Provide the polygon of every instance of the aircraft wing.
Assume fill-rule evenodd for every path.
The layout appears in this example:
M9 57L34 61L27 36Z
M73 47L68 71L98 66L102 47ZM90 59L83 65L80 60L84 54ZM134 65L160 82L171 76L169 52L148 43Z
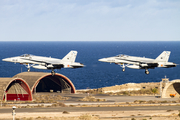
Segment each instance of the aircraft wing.
M153 59L142 57L138 57L128 56L124 56L122 57L116 57L114 60L115 63L119 63L132 64L138 63L142 64L140 63L149 64L153 64L158 62L154 62L156 61Z
M62 65L59 60L48 60L44 61L46 64L58 65Z
M145 60L140 59L138 60L137 58L136 60L128 61L128 60L125 62L123 63L130 64L134 64L138 65L143 68L146 68L144 67L149 68L153 68L158 66L158 63L156 62L152 59L143 59Z

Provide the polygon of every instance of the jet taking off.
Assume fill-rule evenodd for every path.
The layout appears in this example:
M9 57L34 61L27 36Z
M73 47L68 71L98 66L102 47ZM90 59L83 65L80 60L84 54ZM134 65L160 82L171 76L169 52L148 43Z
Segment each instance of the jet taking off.
M30 71L30 67L32 67L36 69L50 69L53 71L50 73L55 74L54 69L69 68L79 68L84 66L83 64L76 62L75 61L77 55L77 51L71 51L62 59L60 59L48 57L37 56L28 54L25 54L21 56L13 57L2 59L2 61L18 63L25 65L28 69L28 71Z
M161 67L165 68L176 67L176 64L171 62L168 62L169 58L171 52L169 51L163 51L156 59L152 59L143 57L139 57L124 55L117 55L119 56L105 58L99 59L99 61L104 62L114 63L119 65L123 68L122 71L125 71L125 67L131 68L134 69L145 69L145 73L148 74L149 74L148 68L149 69L154 69L156 67Z

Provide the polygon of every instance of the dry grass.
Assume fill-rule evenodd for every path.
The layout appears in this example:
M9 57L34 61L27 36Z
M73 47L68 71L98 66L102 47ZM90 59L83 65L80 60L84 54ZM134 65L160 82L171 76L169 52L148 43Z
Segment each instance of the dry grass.
M37 103L55 103L59 104L61 103L57 101L62 100L66 100L70 99L67 97L63 97L57 94L46 94L48 95L44 94L37 94L33 95L33 101L10 101L4 102L6 101L0 101L0 104L2 102L1 106L3 107L7 107L13 104L22 104Z
M36 94L34 96L33 94L34 103L54 103L59 100L67 100L70 98L66 97L61 97L60 95L52 94L45 95L43 94L44 95Z
M19 108L27 108L42 107L56 107L60 106L61 107L65 107L65 104L57 101L62 100L66 100L70 98L64 97L59 96L61 95L54 94L56 95L52 94L44 95L37 94L33 96L34 100L35 101L6 101L8 102L2 101L1 107L11 107L15 105L13 104L27 104L36 103L39 105L31 106L30 105L24 106L19 106ZM52 103L52 105L50 106L45 106L41 103Z
M133 116L125 118L127 117L112 118L114 117L110 118L103 118L96 116L85 114L86 115L82 115L78 117L55 117L57 116L51 117L40 117L40 116L35 118L31 117L29 118L23 117L25 118L16 118L16 120L179 120L179 117L177 116L153 116L149 117L151 116L147 117L135 117ZM5 120L12 120L10 119L2 119Z
M135 91L136 90L132 91L126 91L114 93L108 93L106 94L115 95L126 95L130 96L143 95L151 95L158 94L158 90L155 88L151 88L153 89L143 89Z
M100 120L98 116L94 116L86 114L86 115L79 116L78 119L81 120Z
M89 90L84 91L82 90L83 91L79 90L78 89L77 93L82 93L95 94L105 94L102 92L98 90L100 89L91 89Z
M152 100L147 101L139 100L135 100L134 103L137 104L155 104L160 103L158 104L163 103L180 103L180 98L179 100L173 101L169 101L163 100L165 101Z
M112 93L112 92L107 93L103 93L101 90L97 89L93 89L85 91L78 91L78 93L82 93L97 94L101 94L116 95L130 95L128 96L137 95L150 95L159 94L159 92L157 88L152 88L150 89L145 89L130 91L125 91Z
M87 96L81 99L79 99L79 101L83 101L94 102L98 102L107 101L104 99L97 99L93 96L89 95L91 96Z
M40 116L35 118L31 117L29 118L23 117L25 118L16 118L16 120L99 120L101 119L97 116L96 116L85 114L86 115L82 115L77 117L54 117L56 116L52 117L40 117Z

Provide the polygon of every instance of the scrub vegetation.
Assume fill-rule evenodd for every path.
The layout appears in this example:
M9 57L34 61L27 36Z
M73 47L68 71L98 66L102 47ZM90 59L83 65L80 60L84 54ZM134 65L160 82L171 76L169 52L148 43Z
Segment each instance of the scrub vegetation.
M81 99L79 99L79 101L83 101L94 102L102 102L107 100L103 99L97 99L93 96L89 95L91 96L87 96Z
M139 90L127 91L118 92L114 92L102 93L104 92L97 90L99 89L93 89L85 91L78 91L78 93L82 93L97 94L101 94L116 95L126 95L130 96L137 95L152 95L159 94L159 92L157 88L152 88L150 89L143 89Z

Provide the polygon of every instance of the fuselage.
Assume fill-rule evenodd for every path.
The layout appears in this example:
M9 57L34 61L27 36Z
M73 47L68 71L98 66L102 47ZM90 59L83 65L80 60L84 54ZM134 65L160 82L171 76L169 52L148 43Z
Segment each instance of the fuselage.
M38 64L45 65L45 63L54 63L55 62L60 64L61 63L61 59L54 58L48 57L37 56L33 55L25 54L25 55L13 57L3 59L3 61L10 62L19 63L24 64L28 63L33 64Z

